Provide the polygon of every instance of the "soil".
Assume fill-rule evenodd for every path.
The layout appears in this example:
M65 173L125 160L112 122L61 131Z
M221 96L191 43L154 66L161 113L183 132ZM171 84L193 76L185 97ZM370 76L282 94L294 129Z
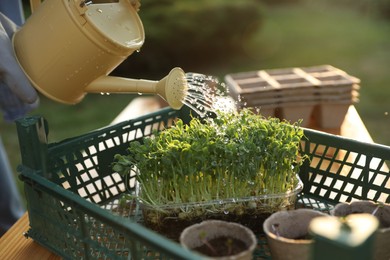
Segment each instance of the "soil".
M196 223L202 222L205 218L199 217L190 221L177 218L167 218L163 219L157 224L148 222L147 219L144 219L144 225L153 230L174 241L178 242L181 232L187 227ZM262 230L263 222L270 216L270 212L266 214L256 215L244 214L239 216L232 214L215 215L211 217L207 217L208 221L210 219L225 220L223 221L235 222L243 225L247 227L252 230L256 234L263 233L263 228Z
M247 249L247 248L246 244L242 241L234 238L224 236L209 240L208 242L199 247L191 249L204 255L212 257L218 257L235 255L240 253Z
M293 238L291 239L298 240L310 240L314 238L309 234L305 234L305 235L299 237Z

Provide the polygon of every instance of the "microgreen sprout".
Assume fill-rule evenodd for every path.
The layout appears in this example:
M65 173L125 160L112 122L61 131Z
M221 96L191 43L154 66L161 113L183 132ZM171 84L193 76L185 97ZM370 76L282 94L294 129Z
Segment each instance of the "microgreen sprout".
M377 206L371 214L374 216L376 215L376 214L379 209L384 207L384 203L379 202L378 201Z
M201 231L199 234L199 238L202 243L208 247L214 254L215 255L217 255L218 254L215 248L209 243L207 239L206 240L207 235L206 231Z
M276 224L272 224L272 228L275 235L279 238L280 236L279 229L279 225L277 222Z
M232 250L233 244L233 239L229 238L227 238L226 243L226 245L228 249L228 255L231 255L232 253L233 248Z
M299 144L304 132L299 126L299 122L293 124L274 118L264 118L248 109L244 109L235 113L218 112L216 118L206 118L202 119L194 118L188 124L184 124L180 119L171 127L159 132L154 132L153 137L131 142L126 155L116 154L113 170L123 175L128 175L136 167L138 171L137 178L141 190L140 199L144 203L152 207L156 206L217 201L226 199L255 197L267 194L278 194L291 191L296 187L298 180L296 176L303 161L299 154ZM208 207L207 211L218 211L217 206ZM256 202L248 202L252 207L256 207ZM193 213L185 212L186 216ZM204 214L200 212L192 214Z

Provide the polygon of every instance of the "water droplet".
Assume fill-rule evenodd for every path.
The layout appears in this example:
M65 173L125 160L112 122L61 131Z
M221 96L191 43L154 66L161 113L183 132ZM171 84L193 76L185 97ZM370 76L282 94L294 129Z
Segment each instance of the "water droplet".
M255 201L252 201L248 203L248 207L253 209L257 207L257 205Z
M219 82L215 77L199 74L193 73L195 74L187 74L187 78L188 88L185 99L183 101L184 104L188 106L201 116L203 117L207 115L208 112L215 112L219 110L231 109L232 105L225 103L224 99L227 93L225 84ZM234 101L230 103L235 107Z

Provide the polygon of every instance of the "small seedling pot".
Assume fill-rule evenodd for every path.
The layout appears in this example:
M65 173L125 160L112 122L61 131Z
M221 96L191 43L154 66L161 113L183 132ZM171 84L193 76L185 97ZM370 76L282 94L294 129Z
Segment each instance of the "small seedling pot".
M390 204L377 203L370 201L355 201L351 203L338 203L335 207L331 212L332 215L338 217L345 217L352 214L365 213L371 214L377 218L379 222L379 228L376 232L374 246L374 254L373 259L378 260L386 260L390 259L390 249L389 245L390 237Z
M309 125L312 112L316 104L316 102L312 102L306 101L308 102L287 102L281 105L279 111L278 115L280 119L284 119L291 122L297 122L300 120L302 120L301 126L306 127L310 126Z
M257 243L256 237L250 229L238 223L215 220L207 220L200 223L190 226L183 230L180 236L180 243L185 249L194 250L205 245L208 247L211 246L213 253L218 253L218 248L213 248L210 242L214 239L225 238L229 238L232 243L241 241L245 245L242 251L235 254L231 254L227 251L234 246L232 245L226 245L227 249L222 252L221 256L207 256L207 259L215 259L234 260L239 259L241 260L252 259L254 250L255 250Z
M284 211L280 211L273 214L268 218L267 218L263 224L263 229L267 237L272 259L280 260L299 259L303 260L310 259L310 253L311 247L314 242L314 240L309 237L309 224L314 218L327 215L324 213L310 209L295 209L297 210Z
M325 129L333 129L340 128L345 119L345 117L352 102L351 100L346 100L342 101L326 102L324 100L321 104L315 107L313 111L314 116L317 120L318 126Z

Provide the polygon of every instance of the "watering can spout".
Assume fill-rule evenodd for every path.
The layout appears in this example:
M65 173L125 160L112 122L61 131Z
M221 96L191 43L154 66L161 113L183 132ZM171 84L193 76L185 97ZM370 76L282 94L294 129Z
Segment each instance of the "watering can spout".
M146 80L140 79L134 79L111 76L101 76L89 84L85 89L86 92L91 93L132 93L153 94L157 94L166 100L172 109L179 109L183 106L183 102L187 94L187 83L184 71L180 68L177 67L172 69L168 75L159 81Z

